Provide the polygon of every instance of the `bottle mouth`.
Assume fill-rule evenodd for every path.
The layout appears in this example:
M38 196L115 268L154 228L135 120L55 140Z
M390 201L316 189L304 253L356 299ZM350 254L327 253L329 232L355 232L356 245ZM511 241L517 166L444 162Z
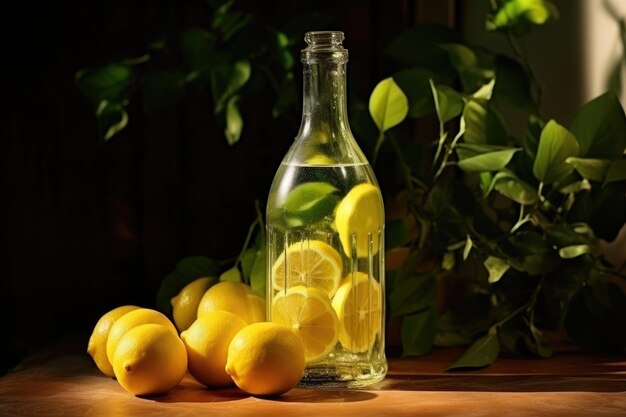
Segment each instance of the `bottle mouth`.
M343 47L342 43L345 38L344 33L340 31L313 31L305 33L304 37L307 47L301 51L301 61L305 63L315 63L323 60L338 63L344 63L348 61L348 50Z

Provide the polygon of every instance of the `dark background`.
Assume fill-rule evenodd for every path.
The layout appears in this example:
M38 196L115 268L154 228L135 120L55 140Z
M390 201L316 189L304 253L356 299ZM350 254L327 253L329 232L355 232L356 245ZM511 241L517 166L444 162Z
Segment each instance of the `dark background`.
M205 255L221 260L237 256L249 225L255 219L254 200L264 201L275 171L295 135L299 120L274 121L264 97L243 106L245 128L239 144L229 147L213 117L210 93L201 91L189 92L177 107L147 117L131 102L129 126L106 144L98 136L96 121L89 101L76 89L75 72L82 68L143 54L149 41L165 31L176 31L192 26L208 26L203 1L152 1L102 0L81 2L16 3L10 7L3 23L4 85L2 136L0 152L2 174L1 195L2 240L0 306L3 357L10 364L26 352L71 332L89 332L101 314L116 306L131 303L151 307L160 282L184 256ZM236 6L252 12L260 19L280 29L281 22L313 9L333 18L327 29L344 30L351 59L348 67L350 88L364 100L381 77L380 51L397 35L417 22L436 22L455 27L458 5L453 1L300 1L278 0L258 2L240 0Z

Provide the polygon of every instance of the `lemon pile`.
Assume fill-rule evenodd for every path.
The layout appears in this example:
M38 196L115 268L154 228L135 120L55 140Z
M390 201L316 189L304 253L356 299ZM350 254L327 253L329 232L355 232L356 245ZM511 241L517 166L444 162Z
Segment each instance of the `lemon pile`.
M130 305L116 308L103 315L97 323L89 340L87 351L104 374L116 378L122 387L134 395L155 395L165 393L178 385L187 371L199 382L209 387L224 387L234 384L250 394L265 396L283 394L295 386L303 376L306 364L317 362L327 357L339 343L345 349L353 353L366 352L372 348L382 324L381 287L376 277L356 270L351 264L345 277L342 256L332 245L320 240L304 240L288 246L272 265L272 286L275 293L271 305L272 323L265 322L266 300L254 293L249 285L239 282L226 280L213 285L213 278L200 278L188 284L171 300L174 323L159 311ZM383 223L382 200L378 188L371 184L358 184L336 206L334 227L339 235L340 247L346 257L371 259L378 252Z
M344 276L341 254L327 243L319 240L304 240L288 246L272 265L273 289L277 292L271 305L272 321L293 329L303 342L307 363L318 362L327 356L339 342L344 349L354 353L365 352L371 349L380 330L382 319L381 292L380 285L375 277L350 268L351 272ZM374 184L364 183L354 186L339 203L335 211L335 226L340 238L341 248L347 257L367 258L377 254L384 222L380 190Z
M252 292L249 286L240 282L224 281L209 287L211 279L201 278L188 284L172 300L174 324L163 314L155 310L130 306L119 307L103 315L96 325L88 344L88 352L104 375L115 377L123 388L135 395L158 395L169 391L178 385L187 371L199 382L209 387L224 387L235 384L252 395L280 395L291 389L303 377L305 360L303 343L292 330L276 324L262 323L265 319L265 300Z

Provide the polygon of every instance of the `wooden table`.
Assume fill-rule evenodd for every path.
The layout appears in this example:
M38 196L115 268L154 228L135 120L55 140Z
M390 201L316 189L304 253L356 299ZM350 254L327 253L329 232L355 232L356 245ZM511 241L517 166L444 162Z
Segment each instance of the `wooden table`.
M198 385L188 375L179 387L166 395L152 398L137 398L125 392L117 382L100 374L86 354L72 349L53 349L29 357L17 368L0 379L0 416L88 416L92 417L155 416L270 416L417 416L503 416L507 417L530 416L626 416L626 357L606 357L571 351L562 352L548 360L525 360L502 358L489 368L478 371L446 374L445 369L462 351L455 349L437 350L425 357L391 359L388 378L366 390L321 390L297 388L277 399L264 399L252 397L236 389L210 390Z

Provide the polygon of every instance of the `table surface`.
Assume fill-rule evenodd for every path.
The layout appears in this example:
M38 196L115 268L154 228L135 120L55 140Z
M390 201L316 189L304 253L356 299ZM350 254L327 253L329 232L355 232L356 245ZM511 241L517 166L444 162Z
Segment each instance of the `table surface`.
M463 352L458 349L440 349L420 358L391 358L388 376L383 381L364 390L329 390L296 388L281 397L270 399L252 397L237 389L211 390L200 385L187 375L177 388L163 396L148 398L134 397L123 390L116 381L101 374L87 355L75 349L50 349L24 359L21 365L0 379L0 416L89 416L93 417L158 416L190 416L205 415L213 417L262 416L392 416L507 416L626 416L626 358L595 355L569 350L562 351L551 358L526 360L502 358L489 368L468 372L445 372L446 367Z

